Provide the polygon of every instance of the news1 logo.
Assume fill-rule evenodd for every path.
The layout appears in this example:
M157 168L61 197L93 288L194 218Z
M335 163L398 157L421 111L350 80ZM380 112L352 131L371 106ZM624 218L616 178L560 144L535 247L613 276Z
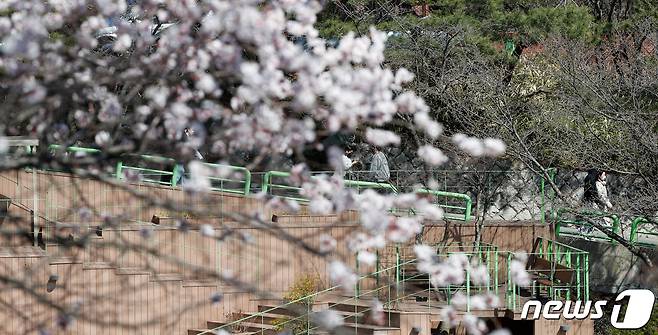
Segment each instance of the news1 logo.
M608 303L608 301L598 301L594 302L590 301L549 301L544 304L536 300L530 300L524 304L521 319L538 320L541 314L545 319L553 320L560 319L561 316L568 320L583 320L587 318L595 319L599 319L604 316L603 309ZM622 305L617 303L613 306L611 318L611 322L612 326L618 329L639 329L647 324L651 316L655 300L655 297L652 291L643 289L630 289L622 292L616 297L615 302L618 302L627 297L628 301L623 319L620 322L620 316ZM532 316L528 318L531 307L535 307ZM592 312L592 305L594 309Z

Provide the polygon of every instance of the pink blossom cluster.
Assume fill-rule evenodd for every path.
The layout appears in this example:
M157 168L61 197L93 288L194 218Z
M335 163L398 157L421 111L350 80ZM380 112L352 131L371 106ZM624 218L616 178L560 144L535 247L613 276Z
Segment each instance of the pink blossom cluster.
M426 245L415 245L414 250L418 259L417 267L419 271L429 274L432 285L436 287L444 287L450 285L462 285L467 281L466 274L468 274L469 280L473 285L487 285L490 279L486 266L477 263L474 256L470 261L468 255L464 253L452 253L444 260L440 259L437 254L435 249Z
M422 99L403 88L415 76L405 69L394 71L383 66L386 34L372 28L367 35L346 34L334 48L320 37L314 25L321 6L319 1L298 1L222 0L208 1L144 0L129 8L125 0L111 1L96 0L34 1L7 0L0 3L0 11L12 14L0 17L0 70L8 79L1 89L17 108L29 110L32 117L28 129L15 129L55 140L70 137L74 131L66 120L74 118L77 131L105 147L119 143L136 145L145 140L181 141L185 127L195 129L195 136L185 140L193 148L205 144L218 154L257 149L272 154L294 152L317 140L316 127L322 123L328 131L353 130L364 124L369 124L368 137L374 144L385 145L400 143L397 135L379 128L392 120L397 113L418 114L429 135L436 136L441 127L427 116L429 109ZM98 36L109 30L116 37L110 54L98 52ZM154 34L154 16L160 22L168 22L166 30ZM117 137L116 127L124 124L131 136ZM133 20L115 18L126 16L127 9ZM54 124L58 124L58 131L48 134Z

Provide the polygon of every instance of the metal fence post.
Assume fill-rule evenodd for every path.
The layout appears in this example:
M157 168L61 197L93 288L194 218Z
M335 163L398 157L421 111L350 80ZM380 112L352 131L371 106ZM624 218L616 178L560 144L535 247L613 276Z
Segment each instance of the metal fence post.
M116 179L123 179L123 164L120 160L117 164L116 171Z
M182 177L182 171L181 167L183 167L179 164L176 164L174 167L172 174L171 186L174 187L176 187L180 178Z

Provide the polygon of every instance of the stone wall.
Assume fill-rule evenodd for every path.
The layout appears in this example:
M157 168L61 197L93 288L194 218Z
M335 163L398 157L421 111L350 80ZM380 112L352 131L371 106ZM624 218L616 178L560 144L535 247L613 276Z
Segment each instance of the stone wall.
M613 293L619 292L626 289L637 288L649 289L658 295L658 269L655 264L658 264L658 250L654 249L642 249L652 261L653 266L649 266L623 246L607 243L601 243L579 239L567 238L560 241L590 253L589 257L590 263L589 271L590 279L590 286L591 290L596 292Z
M541 220L542 204L545 209L565 207L577 207L583 205L584 181L588 171L559 169L555 176L555 182L562 194L568 198L569 202L557 201L550 186L546 182L542 200L542 179L525 166L517 162L496 160L492 161L481 160L463 164L451 162L437 170L423 171L423 164L400 148L394 148L387 152L393 181L399 188L420 183L427 185L428 181L433 178L437 181L439 190L465 193L472 197L476 211L484 214L485 219L510 221ZM647 213L643 209L652 204L650 199L641 195L642 182L639 177L609 173L608 178L608 192L616 213L624 213L629 216L624 220L629 221L639 212ZM367 163L368 157L364 156L362 160Z

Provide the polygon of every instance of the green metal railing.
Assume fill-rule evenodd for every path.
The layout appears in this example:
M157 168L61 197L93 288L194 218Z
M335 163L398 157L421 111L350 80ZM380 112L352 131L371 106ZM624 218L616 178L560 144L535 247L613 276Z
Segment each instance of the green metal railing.
M251 192L251 186L252 176L250 171L243 167L220 164L202 163L208 170L211 173L206 177L210 183L210 190L214 191L244 195L249 195ZM184 169L181 164L176 164L173 171L172 187L178 187L183 177L189 177L190 173L185 173Z
M615 214L589 210L577 211L565 208L562 208L557 211L556 226L556 237L572 237L605 242L616 243L615 240L582 218L597 219L608 219L611 225L607 227L609 231L623 238L620 226L620 218ZM565 214L570 214L575 215L571 218L567 218Z
M139 163L127 163L124 159L117 163L114 175L119 179L125 179L125 171L132 171L141 178L141 182L152 183L166 186L177 187L180 181L185 174L184 169L173 159L164 157L148 155L133 156ZM565 218L564 214L572 211L565 209L561 209L556 212L552 208L556 223L556 230L557 236L583 238L614 243L614 240L598 230L590 233L591 225L578 219L578 215L592 217L603 217L612 220L611 231L619 236L621 226L619 217L614 214L591 212L579 212L574 219ZM445 219L464 221L471 221L473 202L469 195L462 193L424 189L416 189L415 193L431 196L437 200L433 203L445 210ZM252 173L247 168L227 165L204 163L209 169L229 171L230 177L208 176L211 183L211 190L246 195L251 193ZM300 188L283 183L275 182L274 178L289 178L290 172L271 171L264 173L261 186L263 192L303 202L308 200L299 194ZM639 227L646 221L636 217L631 226L632 230L628 240L642 246L654 247L658 245L658 237L656 233L649 231L642 231ZM344 180L344 186L360 191L366 189L374 189L381 190L386 193L399 194L398 189L393 184L354 180ZM52 152L64 152L74 154L102 154L100 149L73 146L69 147L53 144L48 147ZM545 178L541 177L540 182L540 192L541 202L540 207L541 221L545 222L546 213L548 212L547 201L553 199L546 189ZM173 168L152 168L143 166L154 163ZM555 177L556 170L552 168L547 170L552 181ZM409 209L405 212L413 213L414 209Z
M289 172L277 171L268 171L263 175L262 188L263 193L279 196L289 199L304 202L309 200L300 195L301 187L292 186L288 184L275 182L273 178L289 178L291 174ZM344 180L344 186L359 191L367 189L378 189L393 194L397 194L398 190L392 185L388 183L383 183L363 181ZM281 194L276 194L277 190L281 190L289 193ZM312 176L312 178L318 178L318 176Z
M251 185L252 177L251 173L247 168L243 167L220 164L203 163L203 165L212 170L219 172L214 175L224 176L220 177L212 175L208 177L208 178L211 183L211 191L217 191L245 195L249 195L251 191Z
M102 152L98 149L74 146L64 147L60 145L54 144L52 144L48 147L51 152L63 151L71 153L93 153L98 154Z
M168 165L174 165L175 167L176 162L174 159L150 155L140 155L132 157L142 164L128 163L124 161L119 161L116 166L116 178L123 180L126 176L126 172L132 171L140 177L140 181L150 183L168 186L175 186L176 180L176 167L171 170L148 168L139 165L153 163L167 166Z
M170 158L152 155L129 155L125 158L131 158L137 162L131 163L123 159L117 163L114 175L117 179L124 180L126 176L126 171L131 171L140 177L140 182L150 183L167 186L175 187L179 186L179 182L184 175L184 169L174 159ZM219 170L226 171L232 176L239 173L240 178L207 176L211 183L211 190L216 191L246 195L250 194L251 190L251 173L248 169L243 167L219 164L203 163L210 170ZM55 152L61 151L69 153L92 154L102 154L101 150L93 148L71 146L69 147L54 144L49 146L50 151ZM151 168L143 166L149 164L159 164L165 166L172 166L172 169L156 168Z
M575 288L577 296L576 297L577 300L589 300L589 253L580 249L555 241L539 237L539 256L545 256L548 260L576 271L576 284ZM570 299L570 290L568 290L566 299Z
M426 189L419 189L414 192L423 195L427 195L437 198L432 202L445 210L444 217L452 220L469 221L471 217L472 207L472 200L469 195L453 192L437 191ZM291 173L280 171L268 171L263 175L262 190L265 193L283 197L288 199L304 202L309 200L300 195L301 187L292 186L284 182L275 182L273 178L289 178ZM343 180L345 187L355 189L359 192L366 189L375 189L382 190L387 193L395 194L399 193L396 187L391 184L385 183L350 180ZM312 176L312 178L317 178L317 176ZM282 191L282 194L276 191ZM453 202L459 202L457 205Z
M436 205L444 209L444 218L448 219L468 222L471 218L472 206L472 201L471 197L465 194L452 192L438 191L427 189L419 189L415 191L418 194L424 194L436 197L436 202L432 202ZM463 202L463 205L454 205L455 201ZM441 203L439 199L445 199Z
M571 300L573 292L575 295L575 300L589 300L590 293L589 284L589 253L565 244L539 237L536 241L535 250L527 255L530 259L534 257L538 257L550 263L552 268L548 271L533 271L532 267L527 270L532 273L536 272L542 277L554 283L548 287L549 298L553 300L560 298ZM513 311L518 311L520 307L521 288L512 279L510 263L514 260L514 253L507 252L507 289L506 296L507 308ZM556 273L561 271L568 271L572 273L574 277L571 282L562 282L558 280ZM534 295L536 289L545 286L537 283L533 280L531 288ZM562 291L564 295L560 294Z
M639 217L632 220L631 227L630 242L634 245L641 247L654 248L658 248L658 227L653 230L643 230L641 229L643 225L649 225L654 224L650 221L643 217Z
M499 250L496 246L484 243L476 244L452 244L439 244L435 245L437 256L441 259L446 259L453 255L459 254L467 257L468 261L471 266L485 266L487 274L489 278L489 282L485 284L474 284L471 280L470 268L465 268L465 280L463 284L459 285L450 285L441 287L430 285L428 292L442 293L446 300L446 303L450 304L454 295L459 292L464 293L467 298L466 305L466 311L470 313L471 309L470 298L472 294L487 292L498 296L499 289L503 287L499 284L500 268L499 263L501 259ZM408 245L406 249L398 245L395 246L396 260L396 265L405 262L407 255L413 252ZM406 272L407 267L399 267L395 277L403 280L396 279L396 282L401 281L406 281L412 283L425 279L423 278L417 279L415 275L410 278ZM404 295L407 286L401 285Z
M610 224L606 227L612 233L627 241L631 244L639 247L654 248L658 247L658 228L651 230L642 229L643 226L652 224L652 222L643 217L636 217L630 224L630 233L622 231L620 217L613 213L609 213L594 211L576 211L569 209L563 208L557 211L556 224L556 237L569 237L616 244L615 240L589 223L583 220L583 218L600 219L607 219ZM573 218L567 218L565 214L573 214Z

